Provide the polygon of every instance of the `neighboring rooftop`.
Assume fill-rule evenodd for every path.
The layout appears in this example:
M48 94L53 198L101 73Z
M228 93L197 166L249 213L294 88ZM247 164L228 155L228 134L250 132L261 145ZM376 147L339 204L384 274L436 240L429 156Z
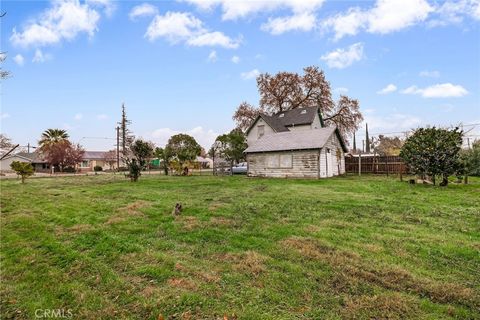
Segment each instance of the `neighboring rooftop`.
M85 151L84 156L83 154L83 159L88 160L104 160L106 155L107 151Z
M276 134L266 135L251 144L245 151L245 153L266 152L277 151L296 150L319 149L324 147L329 137L335 132L336 128L334 127L327 127L323 128L309 130L281 132Z
M20 152L18 153L10 155L13 156L17 156L25 158L30 160L31 162L36 163L46 163L46 162L43 158L39 152L30 152L32 153L24 152Z

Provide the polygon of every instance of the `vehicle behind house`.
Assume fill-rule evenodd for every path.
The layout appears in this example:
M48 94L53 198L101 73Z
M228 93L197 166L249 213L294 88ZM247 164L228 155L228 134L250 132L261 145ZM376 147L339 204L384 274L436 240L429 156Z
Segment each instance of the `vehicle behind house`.
M237 164L232 167L232 174L247 174L247 162L242 162L238 164Z

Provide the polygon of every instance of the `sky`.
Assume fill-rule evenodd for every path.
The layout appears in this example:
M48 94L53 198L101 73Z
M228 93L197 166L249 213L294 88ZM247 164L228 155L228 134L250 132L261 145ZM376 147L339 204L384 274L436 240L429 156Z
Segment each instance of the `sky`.
M480 123L480 0L436 1L416 0L338 1L316 0L241 1L217 0L137 1L86 0L53 0L49 1L1 1L1 11L7 13L1 20L1 51L7 54L1 68L11 72L11 77L1 82L1 131L16 143L36 145L41 133L48 128L66 128L73 142L79 142L88 150L110 150L115 144L115 130L124 102L134 135L163 146L171 135L182 132L192 135L207 150L217 136L234 128L233 112L243 100L257 106L259 98L255 78L259 73L300 72L305 66L315 65L324 71L336 100L342 93L360 101L360 106L371 135L401 132L428 125L445 126ZM465 126L472 138L480 138L480 125ZM361 140L365 129L360 129L356 137Z

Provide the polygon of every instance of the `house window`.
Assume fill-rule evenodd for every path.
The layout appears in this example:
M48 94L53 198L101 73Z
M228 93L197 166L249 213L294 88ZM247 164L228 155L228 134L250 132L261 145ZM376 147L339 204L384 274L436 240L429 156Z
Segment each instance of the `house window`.
M267 158L267 168L292 168L292 158L293 158L292 154L284 154L278 155L268 155Z
M89 161L87 160L83 160L80 165L82 167L89 167Z
M259 138L261 138L264 134L265 130L265 126L263 125L259 125L257 128L258 139Z

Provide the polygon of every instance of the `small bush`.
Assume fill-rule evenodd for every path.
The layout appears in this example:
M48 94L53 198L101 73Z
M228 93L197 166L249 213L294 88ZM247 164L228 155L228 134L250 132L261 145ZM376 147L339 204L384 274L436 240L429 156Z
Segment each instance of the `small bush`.
M13 161L10 166L17 174L17 175L21 176L22 183L24 183L26 178L34 174L34 170L31 164L27 162L25 162Z
M94 166L94 171L96 172L103 171L103 167L102 167L98 165Z
M76 169L74 167L70 166L66 167L63 170L63 172L68 173L75 173L76 171Z

